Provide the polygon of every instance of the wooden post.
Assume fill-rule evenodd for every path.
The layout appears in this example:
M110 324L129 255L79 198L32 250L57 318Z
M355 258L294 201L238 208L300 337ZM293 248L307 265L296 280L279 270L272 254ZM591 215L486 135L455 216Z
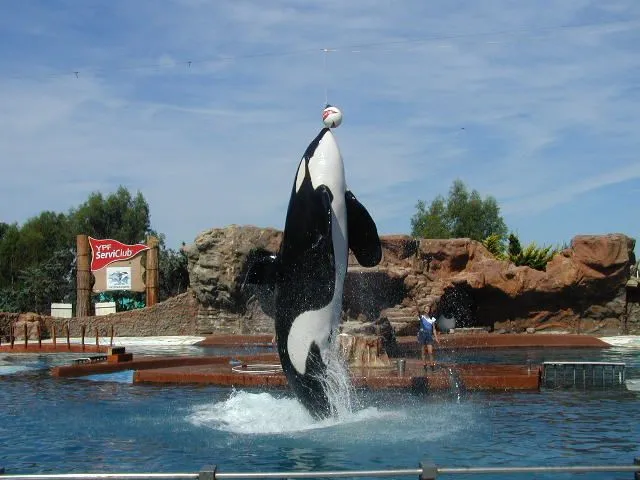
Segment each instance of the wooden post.
M14 324L12 325L11 326L11 330L10 339L11 349L15 348L14 347L15 339L15 335L16 325Z
M52 339L54 350L56 350L56 326L55 322L53 323L52 324Z
M99 329L96 325L95 332L96 338L95 336L96 342L96 347L99 348Z
M87 235L78 235L76 240L77 248L77 294L76 317L85 317L90 315L91 283L90 258L90 247Z
M114 331L114 327L112 323L110 331L110 346L113 346Z
M66 326L66 336L67 346L69 350L71 349L70 342L70 331L69 324L67 321Z
M151 248L147 251L146 262L146 272L145 276L146 294L146 307L154 305L158 302L159 268L158 269L159 262L158 258L159 250L159 240L155 237L148 237L146 244Z
M24 343L25 351L28 347L28 327L26 321L24 324Z
M42 347L41 329L40 323L38 323L37 326L37 330L38 344L40 350Z
M82 325L81 328L81 341L82 349L84 352L85 346L85 341L86 325Z

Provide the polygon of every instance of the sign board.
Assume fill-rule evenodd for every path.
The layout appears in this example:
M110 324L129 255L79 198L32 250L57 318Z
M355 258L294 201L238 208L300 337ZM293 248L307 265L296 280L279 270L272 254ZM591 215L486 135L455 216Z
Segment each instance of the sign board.
M110 267L106 267L106 286L107 290L131 290L132 287L131 266L112 266Z
M89 241L92 254L91 267L91 271L97 271L115 262L131 259L143 251L150 249L147 245L141 244L128 245L112 239L108 239L100 240L89 237Z
M89 242L91 249L91 270L94 274L95 280L93 287L93 293L118 290L125 291L144 292L146 288L144 280L144 269L141 262L142 257L141 253L150 249L146 244L127 245L113 239L100 240L89 237Z

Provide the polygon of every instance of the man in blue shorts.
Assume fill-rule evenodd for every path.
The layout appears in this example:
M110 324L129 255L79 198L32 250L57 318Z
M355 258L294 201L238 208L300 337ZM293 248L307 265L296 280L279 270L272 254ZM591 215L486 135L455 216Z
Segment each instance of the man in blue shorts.
M418 343L422 345L421 352L421 356L424 368L427 369L426 356L428 355L432 370L435 366L433 355L433 343L439 343L439 341L435 326L436 318L432 316L432 313L430 309L428 317L422 314L419 315L420 321L420 328L417 335Z

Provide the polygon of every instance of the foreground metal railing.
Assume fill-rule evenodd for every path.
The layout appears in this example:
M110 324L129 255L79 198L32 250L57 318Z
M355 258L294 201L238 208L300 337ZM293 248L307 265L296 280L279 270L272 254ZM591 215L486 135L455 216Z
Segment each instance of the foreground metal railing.
M164 479L187 480L266 479L348 478L353 477L384 477L417 476L421 480L434 480L440 475L471 474L566 473L625 472L634 473L635 480L640 480L640 457L637 457L632 465L605 465L512 467L439 467L430 462L421 462L419 468L376 470L309 471L300 472L218 472L216 465L204 467L199 473L84 473L62 474L34 474L14 475L10 474L0 475L0 480L160 480Z

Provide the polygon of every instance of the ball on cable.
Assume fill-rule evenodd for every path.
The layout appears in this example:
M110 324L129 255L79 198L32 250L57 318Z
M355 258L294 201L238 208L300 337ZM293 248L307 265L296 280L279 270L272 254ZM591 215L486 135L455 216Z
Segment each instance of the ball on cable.
M329 128L335 128L339 126L342 122L342 112L336 107L328 105L322 112L322 117L324 125Z

